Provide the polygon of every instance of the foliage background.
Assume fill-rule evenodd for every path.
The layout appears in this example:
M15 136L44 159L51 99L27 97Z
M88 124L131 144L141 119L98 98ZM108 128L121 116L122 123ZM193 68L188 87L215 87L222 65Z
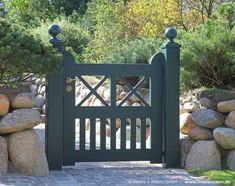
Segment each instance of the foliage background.
M170 26L176 27L178 31L178 37L177 41L182 45L181 56L181 88L183 91L200 87L233 88L234 78L235 74L234 67L235 62L234 45L235 2L232 0L207 0L203 1L197 0L115 0L43 0L39 1L31 0L5 0L0 4L2 21L10 25L11 29L0 28L4 38L4 42L1 42L0 59L3 69L9 69L7 73L0 71L1 83L7 83L2 80L25 71L22 67L26 62L31 67L26 70L38 73L47 73L46 69L51 69L47 72L57 69L56 61L60 60L58 52L52 49L48 42L49 37L47 33L47 29L50 24L54 22L59 23L62 29L60 36L64 41L65 46L72 52L78 62L107 63L148 63L151 56L159 50L159 46L163 43L165 39L163 34L165 29ZM18 40L7 36L17 32L12 28L17 27ZM24 46L22 43L30 37L29 45ZM30 60L25 58L26 50L30 51L28 54Z

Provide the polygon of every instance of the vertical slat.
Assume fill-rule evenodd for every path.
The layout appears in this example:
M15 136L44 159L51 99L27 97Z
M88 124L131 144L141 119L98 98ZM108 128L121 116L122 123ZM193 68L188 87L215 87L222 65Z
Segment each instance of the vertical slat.
M131 118L131 149L136 149L136 118Z
M75 82L70 82L72 83L68 84L66 82L67 77L70 77L70 72L73 71L75 63L74 65L68 55L64 64L64 114L64 118L63 123L64 121L63 130L63 165L75 165L75 113ZM71 91L67 91L67 86L71 86ZM71 78L76 78L72 76Z
M116 149L116 119L114 118L110 118L111 124L111 139L110 137L111 143L111 149L114 150Z
M111 107L116 107L116 77L117 76L113 75L111 76L111 80L110 84L111 82L110 87L110 93L111 101L110 99L111 103Z
M141 149L146 149L146 118L141 118Z
M126 119L122 118L121 119L121 149L126 149Z
M101 130L100 139L100 148L101 150L105 150L106 148L106 123L104 118L101 118L100 121L100 125L101 129L99 130Z
M162 102L163 98L163 70L164 56L162 53L157 53L159 54L154 55L151 62L153 71L150 82L150 86L151 98L150 97L151 103L151 112L152 110L151 119L151 155L152 153L151 163L159 163L159 160L162 160L162 136L163 114L162 110L163 104Z
M91 118L90 121L90 150L95 150L96 146L96 119L95 118Z
M62 148L63 140L63 77L60 73L60 75L51 75L47 76L48 83L47 90L47 114L46 135L46 153L48 161L49 169L52 170L61 170L62 168L62 162L63 146Z
M79 150L81 151L85 150L85 118L80 118L80 135L79 138L80 136L79 144L79 148L80 146Z

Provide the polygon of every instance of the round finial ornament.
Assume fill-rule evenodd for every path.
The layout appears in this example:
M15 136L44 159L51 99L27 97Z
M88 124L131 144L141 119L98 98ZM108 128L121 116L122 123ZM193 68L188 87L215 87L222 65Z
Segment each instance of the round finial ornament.
M177 36L177 32L176 29L172 28L174 27L171 27L167 28L165 32L165 36L171 41L173 41L173 39Z
M52 36L55 37L59 34L61 30L59 25L57 24L54 24L50 25L48 29L48 33Z

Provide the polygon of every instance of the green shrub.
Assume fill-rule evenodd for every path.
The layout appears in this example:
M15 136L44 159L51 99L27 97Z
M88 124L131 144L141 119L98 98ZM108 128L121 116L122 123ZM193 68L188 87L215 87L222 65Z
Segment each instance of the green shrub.
M123 21L123 16L125 7L123 0L118 0L114 2L111 0L93 0L88 4L88 8L84 17L83 18L83 25L88 28L93 38L91 42L90 42L85 50L83 55L86 61L89 62L98 63L104 60L110 53L113 50L129 40L129 36L127 34L124 22Z
M6 0L8 1L4 1L5 6L4 7L5 10L9 19L16 21L24 22L26 26L31 25L37 25L42 21L51 20L55 19L58 15L53 4L51 1L45 0L36 1L34 0Z
M159 50L160 46L162 43L162 39L160 38L155 40L151 40L146 38L141 38L143 39L137 39L125 44L118 48L116 48L101 62L108 63L130 63L134 64L139 63L143 63L147 64L154 53Z
M0 44L0 84L8 84L10 79L14 78L17 83L23 80L23 73L45 74L57 71L59 68L59 63L61 59L61 55L59 54L57 50L53 49L51 45L43 43L39 38L35 37L30 33L22 26L20 24L12 23L5 19L0 19L0 39L1 37Z
M61 33L57 36L60 38L64 41L64 45L74 56L78 62L84 61L83 60L82 55L81 55L84 50L84 49L89 42L90 38L88 31L87 31L83 28L81 26L78 22L74 24L74 20L70 20L70 17L67 17L61 16L55 20L53 21L58 24L59 24L61 28ZM29 29L33 34L36 37L40 38L44 43L48 43L49 38L50 38L49 34L47 34L48 27L53 23L49 21L47 22L41 22L39 27L33 27Z
M232 83L232 77L235 73L235 28L228 24L229 22L225 17L221 16L221 18L213 18L208 20L207 22L188 32L183 32L180 34L181 38L182 49L181 54L181 89L183 90L201 87L203 86L207 87L226 88ZM234 11L235 10L235 6L233 6Z

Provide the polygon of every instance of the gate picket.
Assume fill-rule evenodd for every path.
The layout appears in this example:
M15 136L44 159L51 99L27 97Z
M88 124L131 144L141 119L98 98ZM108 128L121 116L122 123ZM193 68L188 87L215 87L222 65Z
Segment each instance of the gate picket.
M100 137L101 138L100 141L100 149L102 150L106 150L106 122L104 118L101 118L100 120L100 124L101 130L100 128L101 132Z
M121 149L126 149L126 119L122 118L121 119Z
M141 149L146 149L146 118L142 118L140 119L141 121Z

